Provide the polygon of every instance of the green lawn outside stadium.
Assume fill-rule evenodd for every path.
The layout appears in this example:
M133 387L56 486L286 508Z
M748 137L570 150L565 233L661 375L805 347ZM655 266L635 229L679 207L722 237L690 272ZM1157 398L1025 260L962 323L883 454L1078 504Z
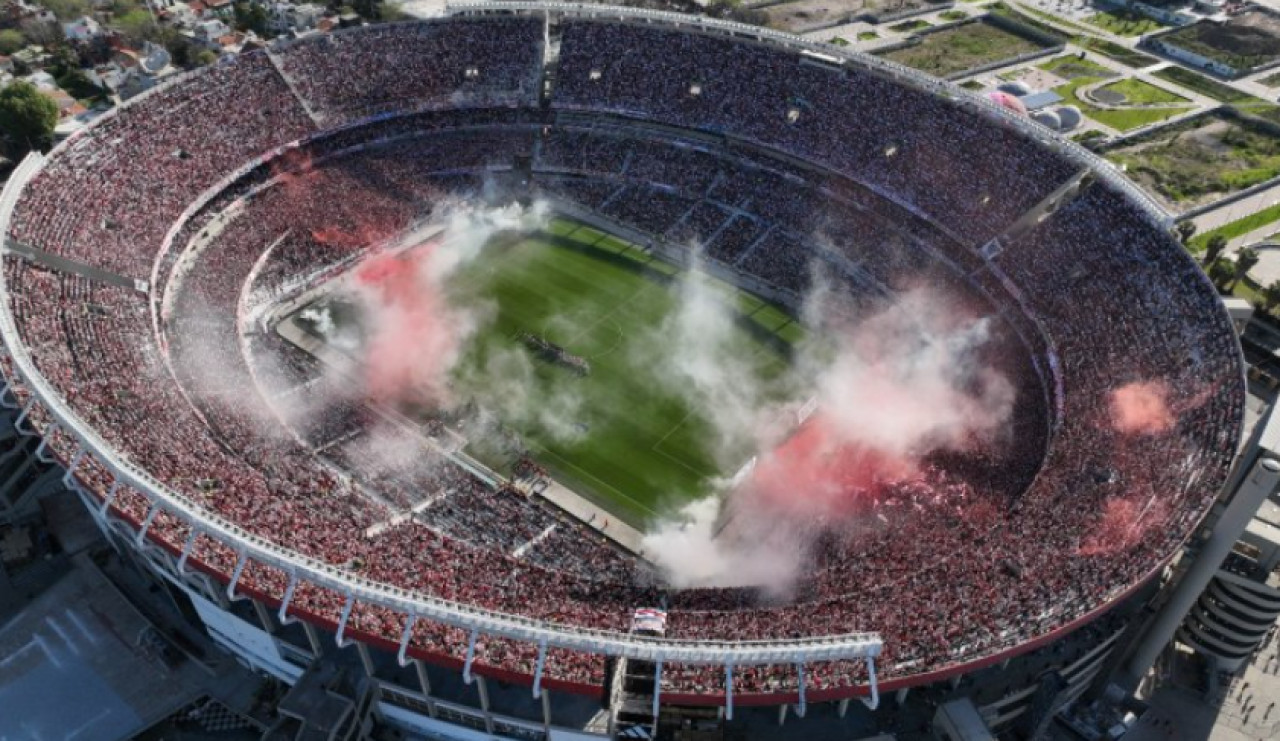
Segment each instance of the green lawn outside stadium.
M622 240L576 222L556 219L542 232L488 249L449 283L457 301L487 305L495 312L492 321L475 337L455 370L454 390L488 408L485 395L501 385L490 360L520 346L519 335L528 331L589 360L592 372L584 378L549 362L533 360L532 398L573 398L572 411L557 421L573 425L573 439L548 434L545 425L534 420L503 419L555 478L636 526L703 491L709 477L733 473L719 469L706 442L708 424L653 365L669 349L660 330L665 318L678 308L680 269ZM802 328L783 310L731 285L715 282L716 295L735 311L735 336L731 338L731 356L748 359L752 372L778 398L785 398L783 372L788 368L790 347L805 335ZM470 452L501 471L510 466L474 441ZM751 451L745 448L738 463L745 462Z

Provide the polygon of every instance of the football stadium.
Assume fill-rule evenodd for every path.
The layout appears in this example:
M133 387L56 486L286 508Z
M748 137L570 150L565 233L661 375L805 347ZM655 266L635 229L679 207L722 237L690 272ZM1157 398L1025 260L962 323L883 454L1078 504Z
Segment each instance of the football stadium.
M433 698L432 685L480 686L487 733L523 737L516 723L495 730L486 680L540 699L582 697L653 724L668 707L702 708L730 719L738 706L880 705L882 694L968 676L1093 628L1176 556L1224 486L1241 437L1246 380L1234 328L1212 285L1172 234L1170 217L1107 162L985 98L881 59L738 23L609 6L519 2L450 5L442 18L355 28L287 41L185 74L133 99L49 152L21 162L0 197L0 221L8 238L0 287L5 402L119 545L188 594L201 620L248 663L294 682L304 670L239 627L250 607L265 626L300 631L314 655L354 644L369 674L418 676L422 687L381 695L436 722L475 723L469 712Z

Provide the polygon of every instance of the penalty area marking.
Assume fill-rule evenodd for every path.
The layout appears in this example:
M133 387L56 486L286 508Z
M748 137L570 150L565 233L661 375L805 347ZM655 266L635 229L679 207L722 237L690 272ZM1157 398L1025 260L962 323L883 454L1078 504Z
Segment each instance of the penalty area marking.
M685 461L676 457L662 449L663 443L673 434L682 427L689 418L693 416L695 412L691 408L681 420L674 425L656 442L651 447L651 451L656 453L679 465L698 476L704 478L710 478L719 475L718 473L708 473L695 468Z
M710 478L721 474L717 473L709 473L696 469L685 461L669 453L663 449L663 445L667 439L683 426L695 413L695 409L691 409L650 447L652 451L683 467L693 473L704 478ZM762 343L760 347L756 348L751 354L750 361L755 362L762 356L769 352L769 348ZM790 324L791 320L786 323Z

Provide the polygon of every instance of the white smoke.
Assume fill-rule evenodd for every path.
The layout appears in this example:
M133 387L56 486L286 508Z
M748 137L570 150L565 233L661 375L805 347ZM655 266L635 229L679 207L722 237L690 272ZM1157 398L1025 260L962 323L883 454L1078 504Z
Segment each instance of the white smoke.
M394 403L419 403L447 407L455 401L451 389L451 374L466 350L469 340L494 320L494 305L482 301L458 302L449 295L449 280L473 260L503 232L522 233L542 228L550 213L541 201L527 208L515 203L501 208L478 208L461 205L442 209L437 222L443 220L444 230L427 243L396 252L374 254L357 267L354 287L368 335L362 354L366 389L371 398Z
M818 411L805 428L780 447L759 447L756 470L743 484L692 503L650 528L643 547L675 587L759 585L771 594L784 595L794 588L814 538L822 532L853 528L866 513L850 490L914 477L924 456L942 449L960 450L1007 430L1016 394L1011 383L984 363L982 355L992 340L991 319L971 317L935 290L915 289L899 295L890 307L863 318L850 318L834 307L834 297L820 282L804 308L814 334L800 346L796 377L818 402ZM738 358L716 356L715 345L690 332L670 352L678 368L695 357L696 376L698 413L752 421L751 394L737 390L744 382L734 365ZM715 308L694 296L681 311L701 315L700 328L716 327Z
M561 443L579 440L588 426L583 401L574 384L547 384L539 382L533 360L523 346L491 343L485 350L481 364L469 378L460 379L464 385L483 386L477 401L486 413L483 426L468 431L477 437L488 434L499 423L517 428L536 429L543 435Z
M713 495L684 504L674 515L663 520L644 537L643 550L662 570L668 584L678 589L693 587L761 587L773 597L786 597L793 585L806 555L805 540L792 522L766 522L755 519L742 523L734 523L735 538L720 537L718 530L722 524L720 500ZM750 532L740 529L746 524Z
M775 439L782 431L784 402L775 398L786 380L766 384L758 371L757 347L744 341L744 330L736 325L741 317L735 305L734 289L706 274L696 264L682 275L677 287L678 305L645 340L631 345L632 363L638 368L650 368L666 387L680 395L688 408L710 427L707 443L721 468L741 464L749 452Z
M893 306L849 328L839 336L835 358L817 378L817 395L825 417L835 425L837 440L893 455L918 458L940 449L963 449L976 438L984 439L1002 429L1012 413L1016 393L1009 381L984 363L980 354L992 339L992 318L957 318L952 305L933 291L918 288L899 295Z

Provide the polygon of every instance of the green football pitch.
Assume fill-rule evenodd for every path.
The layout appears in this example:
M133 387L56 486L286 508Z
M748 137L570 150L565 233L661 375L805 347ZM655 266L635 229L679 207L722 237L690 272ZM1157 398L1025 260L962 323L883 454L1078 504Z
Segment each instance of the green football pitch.
M487 307L492 318L472 340L454 371L454 392L493 412L555 479L638 527L660 513L704 492L712 477L728 475L751 455L749 445L733 463L735 453L714 455L709 439L711 425L674 383L667 362L674 351L663 332L664 322L679 309L682 269L613 236L570 220L555 219L542 231L490 247L449 281L453 300ZM744 363L770 399L785 399L791 351L805 331L787 311L726 283L710 282L715 301L731 313L733 330L725 348L726 362ZM526 332L589 361L591 370L584 378L553 362L537 359L523 365L519 395L528 400L517 413L503 414L504 400L492 398L512 383L510 367L497 360L519 347ZM468 451L499 471L508 471L512 461L473 439ZM530 414L529 407L542 403L548 408Z

